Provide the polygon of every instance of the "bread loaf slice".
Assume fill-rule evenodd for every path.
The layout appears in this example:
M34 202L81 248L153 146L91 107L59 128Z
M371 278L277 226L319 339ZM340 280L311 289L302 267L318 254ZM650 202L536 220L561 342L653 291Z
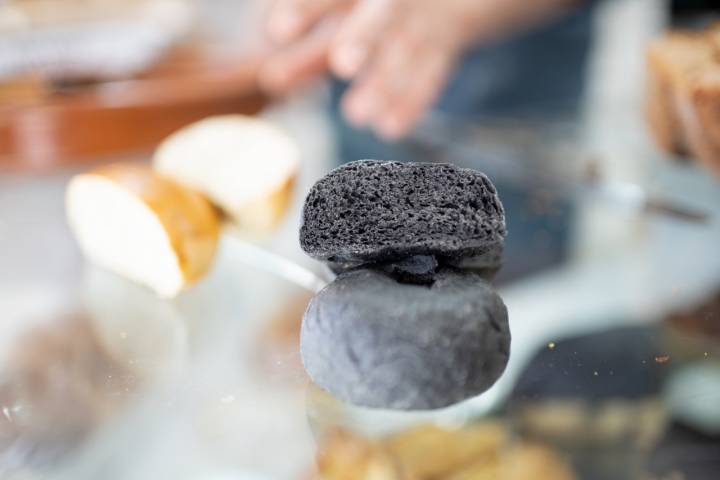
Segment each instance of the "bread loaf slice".
M703 164L709 169L720 176L720 62L712 68L705 70L696 77L693 87L680 93L678 99L678 109L689 151Z
M335 169L315 184L306 198L303 211L300 241L302 249L314 258L330 262L335 269L342 271L367 263L391 262L418 255L435 257L442 263L485 254L501 245L506 234L504 211L494 186L483 173L446 164L406 163L387 161L363 160L350 163Z
M669 153L694 157L720 174L720 30L716 27L705 32L671 32L651 44L647 52L648 69L646 114L650 129L658 146Z
M173 297L188 285L200 279L210 267L217 247L220 230L220 216L214 207L201 195L157 174L148 166L133 164L113 164L76 176L70 181L66 194L66 208L69 224L84 254L96 264L153 290L161 297Z
M687 153L687 141L680 121L677 103L677 97L683 83L712 59L712 46L702 34L673 32L664 37L656 40L649 46L647 54L648 76L646 111L649 124L659 146L670 153L679 154Z
M252 236L263 235L272 230L283 217L290 203L292 190L299 169L299 151L297 145L286 133L265 121L240 115L228 115L208 118L180 130L165 140L156 151L153 163L158 172L207 196L243 232Z

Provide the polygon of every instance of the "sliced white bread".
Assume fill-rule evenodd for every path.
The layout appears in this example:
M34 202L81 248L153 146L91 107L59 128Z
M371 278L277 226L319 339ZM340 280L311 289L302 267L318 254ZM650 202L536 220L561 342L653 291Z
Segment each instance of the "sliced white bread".
M270 232L281 220L290 203L292 190L299 166L299 149L293 140L282 130L263 120L240 115L228 115L209 118L188 126L167 138L156 151L154 158L155 169L162 174L203 193L220 208L239 231L250 236L258 236Z
M124 277L148 287L162 297L172 297L204 275L211 265L217 247L220 230L220 215L204 196L155 173L150 167L136 164L113 164L73 177L66 192L66 209L69 223L85 255L96 264Z

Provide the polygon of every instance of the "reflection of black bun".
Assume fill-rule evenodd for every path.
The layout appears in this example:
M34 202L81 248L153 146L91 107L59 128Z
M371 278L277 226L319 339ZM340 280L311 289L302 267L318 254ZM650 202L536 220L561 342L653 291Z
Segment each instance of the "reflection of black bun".
M437 272L431 285L402 284L378 270L359 269L341 275L314 298L306 311L301 333L301 349L304 366L314 382L340 399L362 406L398 409L428 409L444 407L479 394L488 389L501 375L508 361L510 338L506 306L490 286L478 275L443 269Z
M300 239L302 249L314 258L330 262L337 272L368 263L393 261L416 255L435 256L439 262L451 264L461 258L479 257L499 248L506 234L503 208L493 185L483 173L446 164L406 163L364 160L350 163L335 169L315 184L308 195L304 205Z

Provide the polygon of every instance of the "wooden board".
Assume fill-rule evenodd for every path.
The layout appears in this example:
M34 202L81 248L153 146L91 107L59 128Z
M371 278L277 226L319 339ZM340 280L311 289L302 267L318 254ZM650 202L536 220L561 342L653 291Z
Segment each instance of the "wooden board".
M45 91L32 83L10 87L0 99L0 171L40 170L92 161L105 157L140 154L151 151L159 141L182 126L211 115L235 113L253 114L261 109L265 101L257 86L256 77L259 60L220 55L194 47L177 51L141 78L49 88Z

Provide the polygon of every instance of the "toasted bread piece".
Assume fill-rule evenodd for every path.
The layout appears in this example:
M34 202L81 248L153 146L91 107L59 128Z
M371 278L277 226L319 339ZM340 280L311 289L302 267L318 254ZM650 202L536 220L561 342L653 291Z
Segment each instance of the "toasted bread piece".
M162 297L172 297L204 275L210 267L217 247L220 230L220 216L205 197L153 172L150 167L132 164L114 164L74 177L67 188L66 206L69 223L85 255L92 261L105 268L131 280L149 287Z
M540 478L556 480L572 480L576 478L571 468L554 450L539 444L525 443L519 443L501 451L495 461L481 461L460 470L449 476L446 480L534 480Z
M691 78L712 60L713 49L704 34L672 32L652 43L648 49L647 57L648 67L648 87L646 107L647 118L657 143L668 152L678 154L686 154L687 142L680 120L677 103L677 95L681 88L688 88Z
M385 438L375 439L367 438L342 429L331 431L321 440L318 450L317 474L314 478L321 480L518 480L539 479L572 480L576 477L569 465L555 450L540 444L512 440L507 426L499 423L487 421L452 430L442 428L432 425L420 425Z
M690 152L709 169L720 175L720 62L699 74L690 89L681 91L678 97L678 109L686 141Z
M397 460L403 472L412 472L411 478L444 478L450 473L476 463L492 463L510 439L508 429L502 424L488 421L453 430L442 428L432 425L420 425L403 432L397 433L385 439L384 444Z
M410 477L401 474L395 461L379 443L344 430L340 429L330 432L322 441L318 449L317 460L317 480L333 480L337 479L350 480L409 480Z
M201 192L217 205L242 232L252 235L262 235L272 230L282 218L290 203L292 190L299 166L299 151L297 145L286 133L265 121L240 115L229 115L209 118L191 125L173 134L160 145L154 156L154 165L158 172Z
M711 169L720 173L720 28L714 27L705 32L671 32L651 44L648 50L648 79L646 109L647 120L656 142L661 148L670 153L695 157Z

